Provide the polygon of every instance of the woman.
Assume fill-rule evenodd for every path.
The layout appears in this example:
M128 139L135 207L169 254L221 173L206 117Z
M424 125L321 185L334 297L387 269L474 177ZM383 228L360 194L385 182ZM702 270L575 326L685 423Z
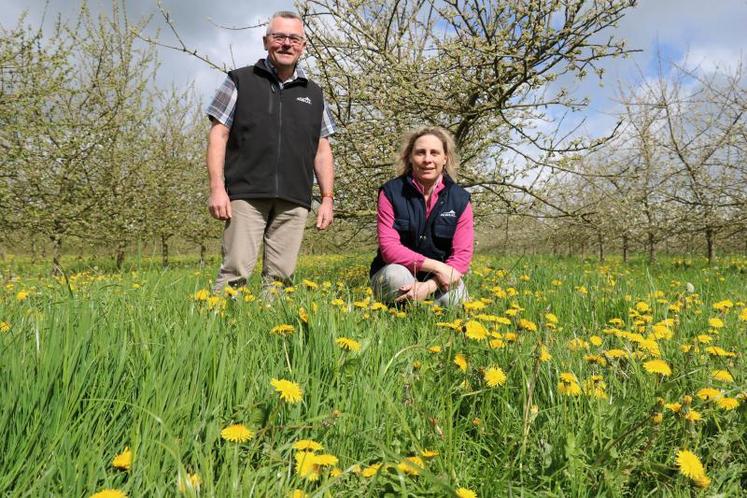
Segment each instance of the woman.
M377 299L388 303L432 298L441 306L458 304L467 299L468 295L462 277L468 270L473 254L473 214L469 193L454 183L458 162L454 141L449 132L439 127L426 127L409 134L406 138L397 162L398 177L384 184L379 191L377 217L378 253L371 266L370 274L372 288Z

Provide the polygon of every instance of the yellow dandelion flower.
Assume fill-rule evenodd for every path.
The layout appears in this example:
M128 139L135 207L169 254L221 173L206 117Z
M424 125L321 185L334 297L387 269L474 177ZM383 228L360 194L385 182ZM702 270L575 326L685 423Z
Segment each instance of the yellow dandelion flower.
M308 439L304 439L295 442L292 446L293 449L298 450L302 450L319 451L324 449L323 445L313 440Z
M738 408L740 404L739 400L735 398L726 397L722 397L716 401L717 405L721 408L728 411Z
M424 458L433 458L439 455L439 452L435 450L423 450L420 455Z
M288 498L308 498L309 495L302 490L298 489L295 489L289 493Z
M729 383L733 383L734 379L732 375L726 370L715 370L712 374L712 379L722 382Z
M543 363L549 362L552 358L552 356L549 351L547 347L543 344L540 348L539 357L539 361Z
M603 340L600 336L594 335L593 335L589 338L589 342L593 345L597 347L601 346L603 342Z
M194 293L193 297L195 301L207 301L210 296L210 292L206 289L202 289Z
M638 342L640 348L644 350L652 356L657 357L661 356L660 349L658 344L655 340L643 339Z
M397 469L401 472L405 474L416 476L420 474L423 469L425 468L425 464L422 458L417 456L412 456L404 459L397 465Z
M650 373L658 374L664 376L671 376L672 372L670 366L665 360L651 360L644 363L643 366L646 371Z
M468 368L468 360L463 354L459 353L457 354L456 354L453 361L455 365L457 365L459 369L463 371L463 372L467 372Z
M584 360L590 363L599 365L600 366L604 367L608 364L605 358L599 355L587 354L588 355L584 355Z
M680 412L682 408L682 404L678 402L673 402L669 403L665 403L663 406L664 408L669 410L673 412L674 413L678 413Z
M383 464L381 463L377 463L369 466L365 468L361 471L361 476L365 478L370 478L374 476L378 473L381 468Z
M308 324L309 316L309 315L305 307L300 307L298 310L298 315L300 320L304 323Z
M653 338L658 340L661 339L668 340L673 337L673 333L670 328L661 324L657 324L652 327L652 334Z
M713 329L720 329L724 327L724 321L717 317L713 317L708 319L708 325Z
M736 353L728 351L720 347L716 346L711 346L704 349L707 353L713 356L722 357L735 357Z
M713 338L709 335L703 334L701 334L696 336L697 341L702 344L708 344L712 342Z
M337 465L338 461L337 457L331 454L320 454L314 456L314 461L316 465L323 466L333 466Z
M474 320L468 320L465 324L463 329L466 337L478 341L484 340L488 336L488 332L486 328L479 322Z
M255 434L250 430L243 424L233 424L226 427L222 430L220 434L223 439L228 441L233 442L243 443L251 439Z
M458 319L455 320L451 322L440 322L436 323L436 327L444 328L448 328L458 332L461 331L462 325L462 320Z
M318 288L318 284L317 283L310 280L304 279L303 278L302 284L308 289L316 289Z
M484 373L484 379L486 383L489 387L495 387L499 385L501 386L505 385L507 379L506 375L502 369L498 367L491 367L486 369Z
M128 446L123 451L115 456L111 463L113 467L119 470L130 470L132 462L133 456L131 451Z
M195 491L199 492L202 481L201 477L196 473L189 473L185 476L180 476L177 482L177 488L180 493L187 493L187 491Z
M478 300L475 301L468 301L463 303L463 307L466 311L470 312L471 311L478 311L483 309L488 305L482 301Z
M605 351L603 354L609 359L627 358L628 356L628 352L624 350L620 349L612 349Z
M520 329L525 330L531 332L535 332L539 329L538 328L537 324L529 320L525 319L521 318L523 319L519 319L517 324Z
M727 299L725 300L719 301L715 303L712 304L713 309L719 311L724 312L728 312L734 305L734 304L731 300Z
M11 328L11 327L10 323L6 321L2 321L1 323L0 321L0 332L5 333L9 332Z
M579 384L575 382L559 382L557 386L560 394L570 396L579 396L581 393L581 388Z
M295 332L295 326L288 324L281 324L272 328L270 332L272 334L282 336L289 336Z
M301 451L297 451L294 456L296 464L296 473L302 478L311 481L319 480L321 467L315 463L315 455L313 452Z
M567 342L567 348L571 351L577 351L581 349L589 349L589 343L584 340L580 338L575 338Z
M747 321L747 306L740 311L739 317L738 315L740 321Z
M696 394L698 398L705 401L709 401L716 400L722 396L722 392L717 389L709 387L705 387L707 388L702 388L698 390Z
M706 476L704 468L698 456L688 450L679 450L676 455L676 463L679 468L680 473L684 476L694 481L702 478Z
M550 284L557 287L562 285L563 283L562 281L557 279L553 279Z
M467 488L461 487L456 489L455 493L458 498L477 498L477 493Z
M558 318L555 314L551 313L546 313L545 315L545 319L548 324L552 324L555 325L559 323L559 319Z
M662 423L663 419L663 413L661 412L656 412L653 416L652 414L651 420L654 425L658 425Z
M29 296L29 292L28 292L24 290L20 290L16 295L16 300L19 302L24 302Z
M118 489L114 489L108 488L110 489L104 489L90 496L90 498L127 498L127 494L123 491Z
M343 470L338 467L333 467L330 471L329 475L333 478L336 478L342 475L343 474Z
M492 349L497 349L502 348L506 345L505 344L503 340L499 338L495 338L497 339L491 339L488 343L489 347Z
M641 301L640 301L635 304L634 308L638 313L645 314L651 312L651 308L649 304L645 302Z
M429 348L428 349L429 352L434 354L439 353L442 351L442 347L440 345L436 345Z
M702 415L698 411L690 409L684 414L683 418L691 422L697 422L702 420Z
M272 378L271 384L280 395L282 400L288 403L297 403L301 402L303 395L303 391L299 384L285 379L276 379Z
M345 337L340 337L335 340L336 344L342 349L347 351L356 352L360 351L361 347L360 343L353 339Z

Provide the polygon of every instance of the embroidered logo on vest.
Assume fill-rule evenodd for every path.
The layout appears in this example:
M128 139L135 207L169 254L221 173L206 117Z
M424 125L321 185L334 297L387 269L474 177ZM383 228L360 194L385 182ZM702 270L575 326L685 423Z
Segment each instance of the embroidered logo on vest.
M454 210L449 210L451 211L447 211L440 214L441 217L456 217L456 214Z
M295 100L311 105L311 99L308 97L297 97L297 99Z

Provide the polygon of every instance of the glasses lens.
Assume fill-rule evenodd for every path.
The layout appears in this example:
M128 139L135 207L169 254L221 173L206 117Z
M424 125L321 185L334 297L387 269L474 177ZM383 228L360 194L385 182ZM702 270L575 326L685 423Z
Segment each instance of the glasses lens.
M291 43L297 45L303 43L304 38L298 35L294 34L272 33L270 36L273 41L280 43L287 39Z

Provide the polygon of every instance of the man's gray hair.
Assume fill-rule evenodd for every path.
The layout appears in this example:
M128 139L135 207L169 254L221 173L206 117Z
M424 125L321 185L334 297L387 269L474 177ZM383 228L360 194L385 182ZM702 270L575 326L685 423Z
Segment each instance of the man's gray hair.
M278 11L273 14L268 22L266 30L266 34L269 34L270 26L273 20L277 18L295 19L300 21L303 25L303 20L301 16L297 12L291 11Z

